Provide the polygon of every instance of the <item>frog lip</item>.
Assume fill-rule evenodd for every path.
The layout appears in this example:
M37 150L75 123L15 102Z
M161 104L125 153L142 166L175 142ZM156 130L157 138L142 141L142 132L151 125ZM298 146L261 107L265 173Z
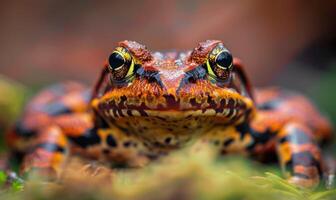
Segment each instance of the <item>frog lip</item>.
M252 99L247 96L242 95L235 90L229 89L216 91L211 94L211 92L199 92L191 94L187 93L175 94L163 93L165 94L155 94L147 93L143 94L115 92L108 94L102 98L97 101L101 110L108 109L121 109L140 110L138 109L147 110L158 110L162 111L169 110L181 111L194 110L215 109L232 108L239 107L240 109L244 109L248 103L247 101Z
M174 122L179 121L183 124L187 120L193 119L212 118L211 122L225 123L235 121L239 119L245 118L247 116L245 110L241 110L237 108L225 108L221 110L217 110L210 108L211 109L195 110L153 110L131 109L133 110L128 109L124 109L114 110L116 109L105 110L105 112L101 113L105 120L112 122L119 119L124 120L128 120L133 121L134 118L150 118L155 124L155 120L158 123L162 121L170 122L170 121Z
M228 98L226 99L224 98L217 102L209 98L204 103L197 102L196 98L191 98L188 102L182 103L180 99L174 100L170 99L171 97L167 98L171 100L166 100L165 104L159 104L155 107L148 105L143 102L139 105L133 105L126 101L118 101L112 100L108 102L103 102L99 105L99 109L102 114L107 117L117 118L124 117L133 117L137 116L148 117L154 116L155 117L166 117L175 118L193 116L218 116L228 118L232 118L237 115L241 115L247 110L248 106L244 101L240 99Z

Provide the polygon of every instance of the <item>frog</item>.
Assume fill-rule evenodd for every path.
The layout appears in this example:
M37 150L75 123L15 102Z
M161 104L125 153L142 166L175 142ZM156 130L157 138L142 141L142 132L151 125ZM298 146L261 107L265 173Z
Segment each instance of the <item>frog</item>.
M74 155L108 164L113 168L121 167L136 168L141 167L181 149L195 145L209 145L220 155L237 154L260 160L272 158L278 161L285 177L289 182L302 187L311 187L319 184L325 167L321 151L322 144L332 138L332 126L328 118L320 113L316 106L309 100L299 93L277 87L253 88L240 59L233 56L221 40L207 40L198 44L194 49L183 51L152 52L146 46L134 41L125 40L118 43L106 59L100 75L93 88L71 81L56 84L44 89L31 99L20 118L14 126L6 135L6 141L11 150L22 157L21 174L36 170L47 175L60 176L70 157Z

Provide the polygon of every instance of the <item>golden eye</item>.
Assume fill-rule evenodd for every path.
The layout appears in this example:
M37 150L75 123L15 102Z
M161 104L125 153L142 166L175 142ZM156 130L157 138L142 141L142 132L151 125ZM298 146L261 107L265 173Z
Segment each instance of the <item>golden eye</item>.
M233 58L230 52L227 50L221 45L220 45L216 47L215 47L209 55L209 57L206 63L207 65L207 70L211 80L219 80L223 81L227 80L230 76L232 70L233 62Z
M112 79L117 81L121 81L125 79L129 79L133 77L134 73L134 62L132 57L126 48L119 47L109 56L108 60L109 66L109 70L111 71Z

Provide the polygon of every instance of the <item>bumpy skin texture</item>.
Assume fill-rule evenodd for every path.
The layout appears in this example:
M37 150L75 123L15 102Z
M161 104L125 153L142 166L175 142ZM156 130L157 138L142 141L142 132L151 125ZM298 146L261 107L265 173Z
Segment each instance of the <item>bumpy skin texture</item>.
M298 94L276 88L269 88L253 91L239 60L235 58L231 60L229 54L221 54L221 61L218 55L223 52L228 52L220 41L210 40L199 44L193 51L179 53L175 52L151 52L143 45L130 41L122 41L105 64L101 75L92 91L77 83L69 82L56 85L44 90L31 100L19 122L7 135L7 142L14 152L24 153L22 173L35 169L39 171L59 175L69 155L77 154L88 158L110 163L116 166L120 165L134 167L142 166L154 159L187 145L198 144L215 146L220 154L239 153L259 159L267 159L270 153L276 153L285 174L289 181L302 186L312 186L318 183L323 172L323 165L319 145L322 141L330 139L332 130L330 124L307 99Z

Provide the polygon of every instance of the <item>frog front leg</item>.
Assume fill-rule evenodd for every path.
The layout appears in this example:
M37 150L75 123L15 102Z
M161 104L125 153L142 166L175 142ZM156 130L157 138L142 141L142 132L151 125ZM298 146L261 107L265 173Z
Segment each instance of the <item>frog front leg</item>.
M77 154L81 152L83 157L89 154L88 158L93 158L98 155L97 151L92 151L92 147L99 150L98 152L102 151L100 146L101 140L97 132L97 128L93 127L89 127L84 130L83 127L79 128L79 126L71 128L65 124L59 124L63 126L52 125L42 129L37 135L28 151L24 157L20 172L23 174L27 174L34 173L45 178L50 179L59 178L63 173L68 163L68 157L72 154ZM79 170L83 169L86 174L93 175L102 168L98 165L92 170L84 170L88 167L86 165L81 168ZM68 118L73 123L75 119Z
M289 182L305 187L310 187L315 186L319 183L322 173L322 162L321 153L319 148L314 139L312 131L307 127L301 124L297 123L289 123L278 133L276 143L276 148L279 160L286 177L288 178Z
M321 153L318 146L315 142L311 130L303 125L295 123L291 123L285 126L279 131L273 131L269 128L265 127L257 129L249 123L245 122L244 123L234 126L225 127L221 126L216 127L201 141L211 144L216 147L221 154L229 154L236 153L250 156L259 160L270 160L269 155L276 150L277 156L285 176L290 182L303 187L311 187L316 185L319 183L321 175Z
M315 186L319 183L322 173L322 162L321 153L318 145L315 140L312 130L303 124L294 122L289 122L283 126L278 130L268 126L259 127L254 124L244 123L235 127L240 134L242 138L250 138L250 142L248 142L245 148L250 155L257 158L268 159L269 153L275 150L282 169L285 176L289 182L302 187L311 187Z
M36 171L40 175L45 175L45 177L58 177L67 157L69 150L68 140L63 132L60 127L56 126L49 126L42 129L34 141L30 150L24 157L20 172L21 174L28 173L32 171Z
M46 177L57 177L60 175L65 164L68 156L71 152L71 142L69 139L80 136L85 134L94 127L91 114L87 113L81 113L65 114L53 117L54 118L47 118L42 114L37 113L29 115L17 123L13 130L8 132L6 136L8 146L12 149L13 153L23 154L23 158L20 170L21 174L35 171L39 174L46 175ZM34 120L35 118L40 119L40 114L46 119L44 124L40 124L39 126L30 126L35 122L40 120Z
M101 168L104 164L113 167L139 167L148 163L150 155L153 154L143 143L136 138L124 132L118 128L113 126L107 126L106 124L98 123L93 126L85 121L85 115L76 115L76 117L72 116L67 116L66 118L55 120L59 126L50 126L39 133L32 146L30 153L26 154L22 167L22 172L29 172L34 169L39 173L46 174L50 177L59 177L62 173L66 164L68 155L79 155L90 160L96 160L99 164L95 168Z

